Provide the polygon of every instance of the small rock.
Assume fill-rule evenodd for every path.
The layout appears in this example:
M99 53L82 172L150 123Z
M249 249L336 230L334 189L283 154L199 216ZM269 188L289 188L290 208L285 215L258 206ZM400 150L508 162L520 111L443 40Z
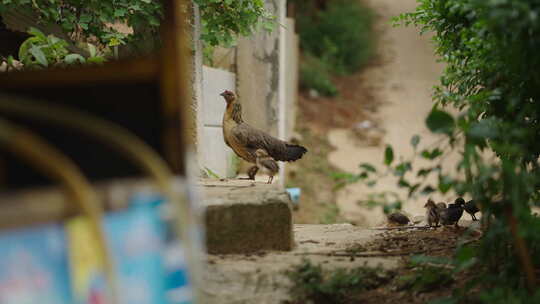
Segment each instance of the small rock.
M314 89L310 89L309 92L309 97L313 99L316 99L320 97L320 95L318 91Z
M418 216L413 217L413 223L416 224L423 222L425 220L425 216L420 215Z
M375 125L369 120L365 120L356 124L355 127L357 129L368 129L373 127Z

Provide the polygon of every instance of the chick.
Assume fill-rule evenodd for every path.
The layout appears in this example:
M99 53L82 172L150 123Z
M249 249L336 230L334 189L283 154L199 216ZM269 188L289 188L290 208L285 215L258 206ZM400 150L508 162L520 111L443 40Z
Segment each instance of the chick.
M450 204L449 203L448 208L440 210L440 215L441 223L444 225L450 225L454 224L457 229L459 220L461 217L463 213L463 206L466 202L460 197L455 200L454 204Z
M471 200L466 203L463 205L465 211L470 214L473 221L477 221L479 220L475 217L475 213L479 212L480 211L473 200Z
M400 225L405 225L409 223L410 222L409 218L405 215L399 212L395 212L388 215L387 216L388 221L391 223L397 224Z
M255 151L256 157L256 165L258 169L265 173L269 175L269 179L267 183L271 184L274 176L279 170L278 164L277 163L273 158L269 156L266 150L262 149L258 149Z
M428 199L427 203L423 206L427 209L426 212L426 216L427 222L429 227L438 227L439 223L440 216L439 215L439 211L433 200L429 199Z

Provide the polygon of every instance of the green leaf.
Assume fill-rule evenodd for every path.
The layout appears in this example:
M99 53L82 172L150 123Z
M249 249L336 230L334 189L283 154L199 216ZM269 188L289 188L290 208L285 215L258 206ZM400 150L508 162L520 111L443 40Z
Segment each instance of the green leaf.
M416 184L415 184L411 187L409 189L408 197L411 198L415 193L421 185L422 184L418 183Z
M432 186L428 185L429 186L424 187L421 192L422 195L428 195L434 192L435 192L435 190Z
M206 171L208 175L209 176L213 178L220 179L221 177L212 170L207 167L204 167L204 168Z
M36 46L32 46L29 51L34 57L37 61L37 62L45 67L49 66L48 65L48 61L45 55L41 49L41 48Z
M482 139L486 138L490 139L495 138L498 136L498 129L495 121L490 119L486 119L476 123L473 123L467 133L467 135L473 138L478 139Z
M68 54L64 59L64 61L68 64L73 64L77 62L77 61L80 63L84 63L86 62L85 58L78 54Z
M375 173L376 171L375 167L372 165L368 163L363 163L359 165L360 168L366 170L366 171Z
M95 57L97 53L97 49L96 48L93 44L89 43L87 43L88 50L90 55L90 57Z
M94 56L96 57L88 57L86 60L87 63L90 63L99 64L103 63L107 60L103 57L99 56Z
M442 155L444 153L438 148L436 148L431 151L427 150L423 150L421 153L421 156L426 159L432 160Z
M411 170L412 168L412 164L409 162L403 162L396 166L394 173L396 176L400 176L400 177L404 176L406 172Z
M455 126L454 118L446 112L435 109L431 111L431 112L426 119L426 124L430 131L434 133L441 133L450 135L453 131Z
M27 32L31 35L35 36L41 40L46 42L47 38L41 31L34 27L30 27L29 31Z
M119 8L114 11L114 17L121 18L119 17L124 17L126 15L127 11L127 10L123 8Z
M367 186L371 188L375 186L377 183L377 181L375 180L370 180L372 181L368 181L366 184Z
M406 179L401 178L398 182L398 187L403 188L411 188L411 187L410 183L405 180Z
M434 170L431 168L422 168L424 169L420 169L417 173L417 177L425 177Z
M439 175L439 183L438 187L439 191L443 194L447 193L452 187L454 183L453 179L450 177L445 175L441 175L440 177Z
M385 150L385 156L384 163L385 165L389 165L393 162L394 158L394 153L392 147L389 145L388 144Z

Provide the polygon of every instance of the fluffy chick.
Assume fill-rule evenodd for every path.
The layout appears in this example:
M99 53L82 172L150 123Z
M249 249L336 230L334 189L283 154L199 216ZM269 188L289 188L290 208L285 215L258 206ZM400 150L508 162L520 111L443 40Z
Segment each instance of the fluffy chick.
M429 227L438 227L440 217L439 215L439 211L433 200L429 199L428 199L427 203L423 207L427 209L426 212L426 216L427 222Z
M478 220L474 214L480 211L473 200L469 200L471 201L466 202L463 207L466 212L470 214L473 221L478 221Z
M458 223L463 213L463 206L466 202L461 198L457 198L454 203L455 204L450 204L449 203L448 208L440 210L440 215L441 223L444 225L450 225L454 224L456 228L458 227Z
M267 151L263 149L258 149L255 151L256 157L256 165L258 169L265 173L269 175L268 184L271 184L274 176L279 170L278 164L277 163L272 157L268 155Z

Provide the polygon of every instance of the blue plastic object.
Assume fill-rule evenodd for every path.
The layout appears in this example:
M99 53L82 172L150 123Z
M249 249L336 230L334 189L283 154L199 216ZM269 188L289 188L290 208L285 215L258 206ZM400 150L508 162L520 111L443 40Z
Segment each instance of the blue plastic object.
M294 205L298 205L301 193L301 189L299 188L287 188L286 190L288 193Z
M66 239L64 231L60 225L47 225L33 228L10 231L3 231L0 235L0 279L0 304L29 304L33 303L48 304L72 304L70 287L69 270L66 247Z

